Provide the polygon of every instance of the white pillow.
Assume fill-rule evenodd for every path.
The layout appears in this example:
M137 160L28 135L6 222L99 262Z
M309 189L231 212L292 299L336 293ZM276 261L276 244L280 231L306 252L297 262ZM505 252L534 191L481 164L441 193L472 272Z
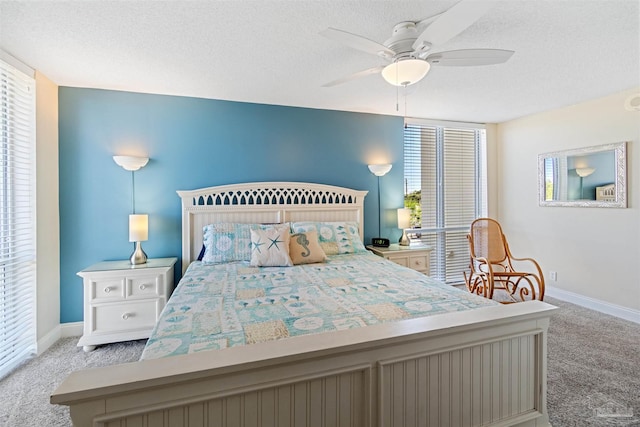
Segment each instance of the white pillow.
M263 229L251 230L251 257L250 266L292 266L293 264L289 256L290 234L289 226L281 227L270 227Z

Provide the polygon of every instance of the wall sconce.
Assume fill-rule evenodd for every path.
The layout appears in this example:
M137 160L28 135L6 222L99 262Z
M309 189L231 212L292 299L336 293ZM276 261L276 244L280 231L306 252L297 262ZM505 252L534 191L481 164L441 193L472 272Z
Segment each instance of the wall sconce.
M381 233L381 215L380 188L380 177L385 175L391 170L392 166L391 164L373 164L368 166L370 172L374 174L377 178L377 193L378 197L379 219L378 218L379 226L379 236ZM374 237L372 241L373 246L384 247L388 247L390 244L389 239L380 237Z
M400 208L397 210L398 222L398 226L402 231L402 235L399 241L399 245L404 246L410 246L410 240L406 233L406 229L411 227L410 222L411 210L407 208Z
M380 177L386 175L392 168L392 164L371 164L373 165L368 165L369 171L378 177Z
M595 170L594 168L590 168L586 167L588 168L577 168L575 169L577 174L582 178L586 177L592 174Z
M143 167L148 163L149 159L145 157L125 156L113 156L115 163L123 168L128 171L136 171Z
M112 156L115 163L127 171L131 171L132 177L132 213L129 217L129 241L135 243L133 252L130 257L130 263L133 265L143 264L147 262L147 254L142 250L141 241L148 241L148 215L144 214L136 214L135 209L135 177L134 172L145 166L149 160L147 157L123 156Z

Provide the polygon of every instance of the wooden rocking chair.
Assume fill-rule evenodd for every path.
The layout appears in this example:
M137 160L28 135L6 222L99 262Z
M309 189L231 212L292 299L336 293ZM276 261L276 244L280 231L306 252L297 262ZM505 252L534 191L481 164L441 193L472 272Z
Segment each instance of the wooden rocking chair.
M471 292L493 300L495 289L504 290L507 295L507 299L499 298L498 301L502 303L510 303L537 299L542 301L544 296L544 278L540 266L533 258L515 258L510 252L507 241L498 222L489 218L478 218L471 225L470 232L467 236L470 250L470 274L464 273L467 289ZM522 263L534 266L527 271L514 268L514 264L520 267Z

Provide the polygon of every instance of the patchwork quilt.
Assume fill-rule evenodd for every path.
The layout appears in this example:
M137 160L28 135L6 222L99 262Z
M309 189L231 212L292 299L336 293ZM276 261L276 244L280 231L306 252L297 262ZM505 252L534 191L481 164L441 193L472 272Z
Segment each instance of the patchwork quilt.
M378 323L472 309L497 303L445 284L422 274L369 253L357 253L329 256L327 262L289 267L251 267L248 262L242 261L214 265L195 262L190 265L163 311L142 355L142 360L281 339L298 335L361 327Z

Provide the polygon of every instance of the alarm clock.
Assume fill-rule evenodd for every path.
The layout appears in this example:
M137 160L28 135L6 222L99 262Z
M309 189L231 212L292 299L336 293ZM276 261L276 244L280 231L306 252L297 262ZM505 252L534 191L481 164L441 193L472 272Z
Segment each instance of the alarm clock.
M390 246L390 242L389 239L385 238L375 237L377 238L372 238L372 245L376 247L388 247Z

